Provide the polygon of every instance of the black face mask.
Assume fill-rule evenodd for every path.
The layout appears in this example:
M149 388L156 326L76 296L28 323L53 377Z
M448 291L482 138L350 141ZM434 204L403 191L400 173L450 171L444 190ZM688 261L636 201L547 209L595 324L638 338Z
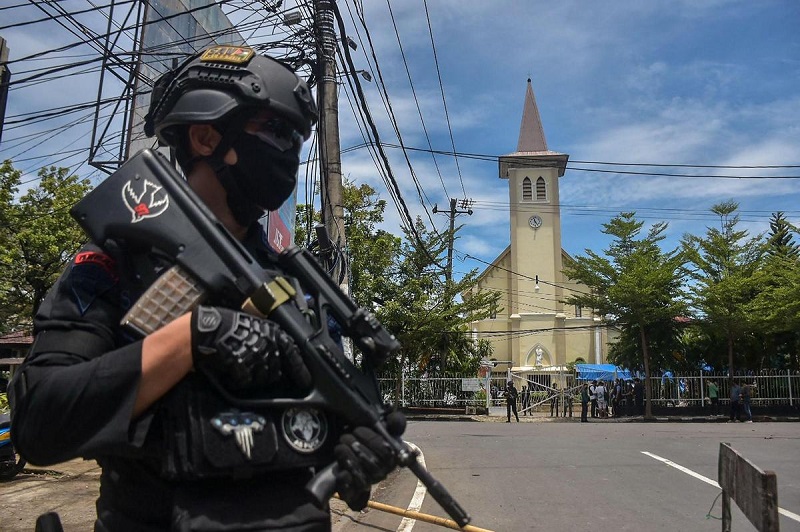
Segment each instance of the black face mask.
M238 159L236 164L232 166L216 167L217 173L227 193L229 205L237 221L244 226L248 226L262 216L265 210L275 210L289 198L295 189L299 164L299 148L281 151L260 140L254 135L242 133L233 144Z

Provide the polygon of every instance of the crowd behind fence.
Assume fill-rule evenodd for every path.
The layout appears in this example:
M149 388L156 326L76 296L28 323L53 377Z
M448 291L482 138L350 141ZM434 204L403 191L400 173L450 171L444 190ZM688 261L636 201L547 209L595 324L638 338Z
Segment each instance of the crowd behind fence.
M486 379L479 379L480 387L479 391L463 391L464 380L474 383L477 375L457 374L422 374L402 373L379 375L380 390L385 401L405 407L453 407L482 406L486 404ZM708 403L708 383L713 380L717 383L720 403L727 404L730 396L730 382L726 373L697 372L662 376L652 376L650 380L654 405L670 407L701 406ZM785 370L741 375L735 375L733 379L751 386L752 402L753 406L800 405L800 372L790 372ZM571 373L547 375L549 381L543 383L541 374L524 375L522 379L530 379L547 386L556 381L571 384L565 389L572 389L572 384L584 381ZM493 374L490 380L490 396L494 405L505 404L502 393L506 385L506 374ZM518 388L526 381L514 378Z
M701 406L708 401L708 383L713 380L718 384L720 403L729 402L731 381L726 373L710 373L702 372L698 374L675 374L671 378L659 377L651 377L654 403L669 406ZM734 375L733 380L750 387L752 397L751 401L754 406L791 405L799 404L798 399L800 392L800 373L780 372L776 371L768 373Z

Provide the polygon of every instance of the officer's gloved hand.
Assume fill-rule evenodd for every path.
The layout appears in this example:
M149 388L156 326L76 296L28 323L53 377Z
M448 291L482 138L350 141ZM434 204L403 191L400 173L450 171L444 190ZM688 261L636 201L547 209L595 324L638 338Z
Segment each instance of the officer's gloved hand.
M366 506L370 496L370 486L381 481L398 466L396 453L384 438L368 427L360 426L340 437L340 441L334 448L334 454L340 469L336 476L336 488L341 499L345 501L352 510L361 510ZM405 416L400 411L393 411L386 418L388 432L394 436L402 435L406 426Z
M191 313L191 335L193 359L195 368L210 372L217 376L225 387L234 390L268 386L285 378L302 389L309 389L312 382L310 372L304 363L297 347L293 341L276 323L241 312L221 307L200 306Z

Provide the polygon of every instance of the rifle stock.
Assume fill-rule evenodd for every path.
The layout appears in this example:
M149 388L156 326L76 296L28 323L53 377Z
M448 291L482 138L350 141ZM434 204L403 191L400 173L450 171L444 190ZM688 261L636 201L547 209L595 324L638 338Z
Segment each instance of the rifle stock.
M241 245L216 219L163 156L150 150L143 150L134 156L69 211L93 241L102 247L109 241L126 241L148 246L176 264L161 276L123 318L123 325L145 336L195 307L209 294L231 308L239 308L277 322L295 341L313 378L314 388L304 397L237 398L226 394L226 399L242 407L316 407L332 412L354 426L368 426L380 434L397 452L399 465L408 467L428 488L434 498L461 527L470 522L467 514L436 480L417 462L415 452L400 438L389 435L385 423L386 407L382 402L374 370L400 348L400 344L369 312L360 308L336 286L307 250L292 248L280 255L279 262L286 272L300 281L303 290L313 295L317 319L313 325L295 303L296 292L293 284L282 275L265 272ZM327 332L328 310L363 353L363 372L349 360ZM335 492L335 467L332 463L309 483L308 489L321 503Z

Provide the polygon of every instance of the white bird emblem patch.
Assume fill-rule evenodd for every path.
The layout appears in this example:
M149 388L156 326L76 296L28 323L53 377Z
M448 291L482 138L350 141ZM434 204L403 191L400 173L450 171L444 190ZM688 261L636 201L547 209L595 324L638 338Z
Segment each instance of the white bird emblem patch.
M136 223L148 218L152 218L161 215L169 206L169 197L161 185L156 184L149 180L143 179L143 189L138 192L134 190L132 181L128 181L122 188L122 195L123 201L132 215L131 223Z

